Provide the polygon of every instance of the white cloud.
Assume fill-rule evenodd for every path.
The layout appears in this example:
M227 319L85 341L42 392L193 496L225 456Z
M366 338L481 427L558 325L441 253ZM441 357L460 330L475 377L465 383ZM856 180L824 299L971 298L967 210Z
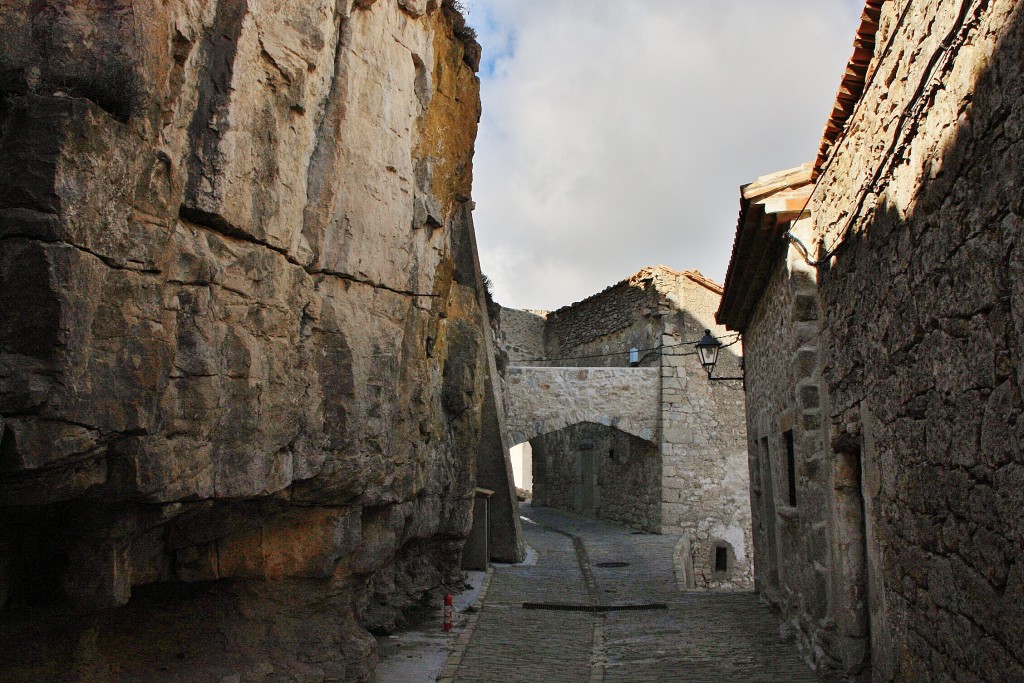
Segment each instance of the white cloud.
M475 159L475 219L483 269L493 281L499 302L521 308L556 308L593 294L647 265L662 263L678 269L697 268L719 281L724 277L735 229L739 186L759 176L812 159L851 47L862 4L859 0L720 0L716 2L685 0L472 0L469 20L478 30L484 50L482 81L483 114Z

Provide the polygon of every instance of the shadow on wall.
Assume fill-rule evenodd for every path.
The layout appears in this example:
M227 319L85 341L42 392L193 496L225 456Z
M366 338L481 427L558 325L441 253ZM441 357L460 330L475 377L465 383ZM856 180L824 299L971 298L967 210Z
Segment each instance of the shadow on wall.
M740 378L742 374L740 363L742 348L735 333L729 333L711 320L719 300L696 301L692 309L679 311L674 329L674 346L666 345L662 368L661 445L663 456L662 532L667 533L686 533L689 549L684 564L689 586L717 590L749 590L753 584L753 541L751 533L750 485L746 438L744 383L740 380L711 381L702 367L694 346L708 328L723 343L713 374L714 378Z
M654 444L611 427L585 421L532 439L534 488L532 503L620 523L641 530L654 532L658 530L661 483L660 451Z
M885 680L915 678L922 671L990 680L1024 679L1024 512L1020 492L1024 482L1024 365L1024 131L1024 10L993 2L989 13L1009 12L997 49L960 104L957 121L943 141L939 133L946 111L933 104L922 118L901 120L890 160L873 190L888 192L885 203L865 215L839 246L833 268L822 272L824 374L831 402L832 448L838 461L852 461L860 472L870 524L876 534L867 553L872 664ZM965 50L952 62L969 72L973 52ZM923 148L936 139L936 149Z
M784 619L800 624L798 634L805 645L816 640L820 629L838 609L829 599L829 577L834 558L826 530L832 528L831 505L837 493L829 490L831 471L824 447L818 340L820 324L816 281L808 267L784 247L773 254L768 252L763 264L774 264L757 290L764 291L746 326L748 427L747 443L757 591L782 610ZM860 516L859 504L841 519L852 527ZM806 231L806 220L792 229ZM860 554L862 545L850 544Z
M677 342L672 346L666 344L661 353L675 365L685 366L687 374L702 382L705 378L698 373L704 372L699 354L696 349L697 342L701 340L706 330L721 343L713 373L713 378L742 377L743 349L743 341L739 333L729 331L712 318L700 319L688 312L680 310L677 314L682 323L682 342ZM707 387L734 390L743 389L742 382L710 382Z

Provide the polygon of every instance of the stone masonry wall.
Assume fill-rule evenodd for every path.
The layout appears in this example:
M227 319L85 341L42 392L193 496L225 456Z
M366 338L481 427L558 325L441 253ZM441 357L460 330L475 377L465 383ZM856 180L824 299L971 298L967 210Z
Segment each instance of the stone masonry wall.
M541 450L534 450L535 468L541 468L543 476L537 477L532 504L589 514L645 531L656 532L659 526L661 495L661 474L660 457L656 445L628 434L583 422L535 439ZM593 511L584 509L581 475L586 457L592 460L595 472Z
M600 501L590 513L665 533L687 535L685 564L695 588L749 588L753 582L749 478L745 448L742 387L739 382L711 383L696 360L693 346L707 328L729 343L728 333L713 322L721 294L697 274L688 275L663 267L651 267L583 301L549 314L546 335L548 354L553 363L619 367L629 363L628 349L640 348L640 365L658 368L657 404L652 407L658 445L653 459L644 454L634 461L635 444L625 462L602 455L608 451L621 452L613 443L622 437L592 426L534 437L534 502L580 511L579 484L582 458L595 457L600 486ZM534 400L546 393L509 375L505 394ZM723 350L717 375L738 376L739 344ZM548 402L550 411L566 413L573 399L567 390ZM715 571L717 548L727 550L727 570ZM652 495L660 501L656 513L645 503ZM531 433L542 434L555 423L549 421ZM648 476L650 466L660 469L658 476ZM573 420L561 420L559 427L573 424ZM585 421L602 422L590 415ZM619 429L638 434L620 424ZM580 443L594 444L581 450Z
M649 277L635 281L631 279L613 286L582 301L549 314L546 332L547 356L560 365L613 366L629 366L629 348L651 349L657 346L660 323L648 315L658 307L658 294ZM646 358L646 364L657 364L656 355ZM558 358L571 358L563 362Z
M545 357L545 331L547 312L522 310L500 307L496 338L497 347L507 353L510 363L515 364L537 365L536 360Z
M415 0L340 2L70 3L49 0L6 6L0 20L0 270L0 674L4 680L196 680L365 680L376 657L368 629L391 630L424 594L458 578L459 549L468 530L486 369L470 224L465 217L479 104L474 66L479 55L452 3Z
M851 132L825 168L811 205L826 248L842 241L821 277L823 373L829 393L828 415L833 457L859 460L867 519L867 597L875 680L941 679L946 680L1018 680L1024 678L1024 507L1024 431L1024 189L1019 181L1024 175L1024 20L1020 3L1004 0L959 3L916 0L885 3L874 75L849 126Z
M749 483L744 446L743 391L740 381L709 382L694 353L693 345L706 328L728 343L728 332L713 322L721 296L685 277L664 286L667 294L663 336L661 430L663 500L661 518L661 532L686 534L690 557L683 560L692 566L693 585L700 588L749 589L753 578ZM716 376L739 376L737 357L742 353L738 344L722 350ZM720 546L727 550L727 571L715 571L716 550Z
M557 425L570 425L565 431L547 431L532 439L535 464L535 503L581 512L581 458L593 458L596 478L597 502L587 513L645 530L656 530L660 522L660 509L650 501L660 499L660 479L653 474L660 466L660 454L654 446L645 446L631 434L655 440L659 418L657 409L660 381L656 371L649 369L639 375L651 378L649 394L641 403L631 404L631 399L621 396L602 413L576 411L575 416L596 424L574 423L575 417L569 415ZM629 374L629 348L653 349L657 344L661 321L650 315L657 310L657 296L648 277L617 284L583 301L547 314L543 334L547 363L533 362L529 365L617 367ZM507 336L506 347L512 339L521 347L536 339L536 327L531 327L525 336L513 326ZM619 421L614 430L609 428L615 415L640 417L638 409L643 411L643 430ZM563 412L574 407L574 397L567 395L555 400L553 407ZM642 353L642 365L657 365L659 355ZM619 458L607 458L608 452L618 452ZM577 448L581 442L588 445L584 452Z
M520 443L580 422L592 422L617 429L652 442L657 439L659 395L659 376L656 368L545 368L512 366L506 370L505 395L508 409L506 420L513 443Z
M825 453L825 434L822 428L819 364L819 316L816 275L792 247L784 251L744 332L746 376L747 430L757 591L780 611L810 664L821 673L854 672L864 665L867 633L848 617L852 612L831 585L837 570L833 560L831 464ZM787 433L791 435L794 460L795 506L790 500ZM811 237L812 221L804 218L790 228L801 240Z

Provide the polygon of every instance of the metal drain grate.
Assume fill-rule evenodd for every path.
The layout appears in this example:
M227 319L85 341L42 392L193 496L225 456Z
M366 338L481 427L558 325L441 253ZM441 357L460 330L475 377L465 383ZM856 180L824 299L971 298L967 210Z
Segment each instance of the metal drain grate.
M573 611L599 613L617 611L643 611L667 609L667 603L655 603L624 605L580 605L549 603L531 603L527 602L522 604L522 609L536 610Z
M607 562L599 562L595 564L596 567L603 568L620 568L629 566L630 562L612 561Z

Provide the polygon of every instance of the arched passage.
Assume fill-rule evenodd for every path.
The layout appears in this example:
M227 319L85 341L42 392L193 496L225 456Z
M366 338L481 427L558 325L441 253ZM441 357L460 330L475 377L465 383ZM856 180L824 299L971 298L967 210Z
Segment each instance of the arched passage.
M653 443L615 428L591 422L584 422L535 437L530 443L533 449L533 502L537 505L557 508L621 523L647 531L657 531L660 525L662 460L659 448Z

